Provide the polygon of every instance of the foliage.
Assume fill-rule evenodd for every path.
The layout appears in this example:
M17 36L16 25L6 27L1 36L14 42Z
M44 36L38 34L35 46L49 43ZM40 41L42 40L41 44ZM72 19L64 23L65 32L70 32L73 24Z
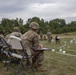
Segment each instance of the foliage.
M21 18L11 19L6 18L2 18L0 26L0 33L3 33L3 29L5 32L5 34L9 34L11 31L12 33L13 27L18 26L23 34L25 32L29 29L29 24L34 21L38 23L39 23L40 28L39 29L38 33L40 33L41 30L44 34L47 33L47 30L50 29L52 33L57 34L59 34L69 32L75 32L76 30L76 21L72 21L71 23L66 24L65 20L64 19L60 19L58 18L48 21L44 21L44 19L40 19L39 17L32 17L34 18L30 18L25 22L27 23L23 24L23 20Z

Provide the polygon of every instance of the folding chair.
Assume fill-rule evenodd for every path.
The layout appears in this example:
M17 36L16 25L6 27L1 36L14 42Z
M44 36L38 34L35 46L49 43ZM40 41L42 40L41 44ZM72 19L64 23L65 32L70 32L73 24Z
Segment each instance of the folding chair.
M16 72L16 75L20 74L19 73L20 67L23 66L24 68L23 61L25 58L27 62L29 62L30 67L32 70L33 72L34 70L32 66L30 61L31 53L26 52L30 50L25 49L22 43L22 40L19 38L15 36L11 36L9 37L10 41L9 39L9 43L11 46L12 50L14 50L18 51L18 50L22 51L22 54L17 54L17 52L15 53L16 52L11 53L11 57L16 57L14 58L20 59L19 62L18 68Z
M6 59L4 60L6 61L2 61L4 62L4 66L7 66L7 71L8 69L8 68L7 64L11 62L8 61L8 57L10 57L11 49L11 47L6 41L3 37L0 37L0 51L2 60ZM6 56L5 57L5 58L2 57ZM10 60L11 60L11 59L10 58Z
M31 70L32 69L32 71L34 71L33 67L32 66L30 61L30 58L32 57L31 54L28 52L27 51L30 51L24 48L23 44L22 44L22 40L19 38L15 36L10 36L9 38L11 39L9 40L9 44L4 40L4 38L0 37L0 45L2 46L0 47L1 49L0 50L1 50L1 53L4 53L8 57L5 59L5 62L4 62L5 67L7 68L7 71L9 68L11 64L12 60L14 56L16 58L21 60L19 60L18 69L16 69L16 75L19 75L19 71L21 66L24 67L24 65L23 65L23 60L25 60L29 62ZM17 54L17 52L15 52L15 49L16 51L21 50L22 51L22 54ZM37 49L37 50L47 50L47 48L43 48L43 49ZM9 58L9 61L8 61ZM36 49L35 49L36 50ZM9 63L8 63L9 62Z
M3 54L8 54L8 50L12 51L10 49L10 45L8 45L8 44L3 37L0 37L0 53Z

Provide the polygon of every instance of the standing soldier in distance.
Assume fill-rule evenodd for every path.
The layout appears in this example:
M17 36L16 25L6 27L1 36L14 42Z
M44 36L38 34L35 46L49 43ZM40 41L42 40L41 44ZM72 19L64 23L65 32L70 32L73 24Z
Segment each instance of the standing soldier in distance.
M47 36L48 43L49 41L51 43L52 38L50 29L48 29Z
M41 30L40 35L40 40L43 40L43 34Z
M44 58L44 51L35 50L32 48L36 48L41 47L43 46L39 44L39 37L37 33L37 31L39 28L39 24L35 22L31 22L33 23L30 23L29 28L30 28L27 32L22 35L22 40L24 47L28 50L30 50L31 54L34 55L32 59L32 63L33 67L39 71L46 71L46 68L43 68L42 66Z
M57 34L55 38L56 44L60 44L60 36Z

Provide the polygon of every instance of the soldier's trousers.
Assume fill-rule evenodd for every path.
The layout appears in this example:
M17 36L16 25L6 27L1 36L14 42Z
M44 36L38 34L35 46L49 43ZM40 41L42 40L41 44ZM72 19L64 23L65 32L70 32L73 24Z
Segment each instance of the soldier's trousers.
M35 50L31 50L31 54L34 55L32 59L32 64L42 65L43 64L44 56L44 51Z

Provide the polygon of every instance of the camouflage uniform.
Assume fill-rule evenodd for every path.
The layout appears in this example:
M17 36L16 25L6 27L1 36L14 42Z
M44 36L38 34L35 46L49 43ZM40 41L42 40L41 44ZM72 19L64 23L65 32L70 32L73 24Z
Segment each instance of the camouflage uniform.
M14 36L21 38L22 35L18 27L14 27L14 32L13 32L9 35Z
M52 38L50 30L48 30L47 35L48 42L51 42Z
M6 37L6 40L9 41L9 36L15 36L21 38L22 35L18 27L14 27L14 31L10 34L9 33Z
M30 50L31 54L35 56L32 58L32 64L36 65L36 66L42 66L43 60L44 60L44 51L34 50L32 49L34 47L34 48L38 48L39 47L39 37L38 37L38 34L36 32L30 29L30 30L23 34L21 38L22 38L22 42L23 42L24 46L26 49ZM34 26L35 22L32 22L29 27L35 29L37 28ZM33 24L33 25L32 24ZM34 27L33 26L34 26ZM28 49L29 48L29 49Z
M22 34L19 32L13 32L9 35L11 36L15 36L21 38Z
M44 39L43 38L43 34L44 33L40 32L40 40Z
M18 27L14 27L14 31L10 34L6 36L6 40L9 45L10 43L10 38L8 37L12 36L15 36L21 38L22 35ZM17 50L17 53L20 54L21 54L21 50Z
M32 63L41 64L42 64L43 58L44 60L43 54L44 56L43 51L40 51L36 50L38 51L32 50L33 46L34 48L38 48L39 44L39 38L37 33L31 30L30 30L24 34L23 35L22 37L23 43L26 49L27 48L29 47L31 50L32 55L35 55L35 57L33 57L32 61L34 62ZM36 55L37 55L37 56L36 57Z

